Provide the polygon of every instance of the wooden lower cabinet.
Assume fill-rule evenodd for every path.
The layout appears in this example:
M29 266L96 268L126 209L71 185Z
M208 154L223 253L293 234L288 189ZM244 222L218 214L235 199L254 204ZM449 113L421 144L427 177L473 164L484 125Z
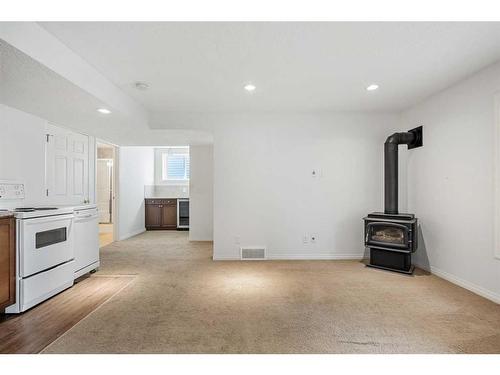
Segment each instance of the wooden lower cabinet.
M0 218L0 313L7 307L15 303L16 291L16 264L15 223L15 219L11 217L12 218Z
M170 229L177 229L177 199L145 199L145 225L147 230Z
M176 203L173 205L164 205L162 208L162 227L166 229L176 229L177 227L177 207Z
M145 205L146 209L145 213L146 227L148 229L161 229L162 223L162 209L161 205L151 204L147 204Z

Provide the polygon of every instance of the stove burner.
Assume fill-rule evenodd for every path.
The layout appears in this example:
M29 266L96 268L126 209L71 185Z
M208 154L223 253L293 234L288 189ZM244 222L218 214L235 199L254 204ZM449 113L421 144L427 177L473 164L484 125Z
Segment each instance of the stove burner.
M35 208L27 207L23 207L19 208L15 208L14 211L17 212L34 212L35 210Z
M57 208L55 207L35 207L37 208L31 207L20 207L13 210L16 212L29 212L42 211L53 210L57 210Z

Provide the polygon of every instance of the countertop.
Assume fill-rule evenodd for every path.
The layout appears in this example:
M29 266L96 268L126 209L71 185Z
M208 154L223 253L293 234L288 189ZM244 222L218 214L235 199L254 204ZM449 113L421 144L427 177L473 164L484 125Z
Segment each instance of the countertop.
M66 211L76 211L88 209L93 209L97 208L97 204L80 204L78 205L43 205L46 207L56 207L62 209ZM17 217L15 212L11 211L8 209L0 209L0 218L2 218Z
M88 203L90 204L83 204L72 206L71 205L65 206L57 206L60 207L65 207L70 208L70 207L74 210L79 210L90 209L97 208L97 204L92 204Z
M8 211L0 211L0 218L7 218L14 217L14 216L13 212L6 210Z

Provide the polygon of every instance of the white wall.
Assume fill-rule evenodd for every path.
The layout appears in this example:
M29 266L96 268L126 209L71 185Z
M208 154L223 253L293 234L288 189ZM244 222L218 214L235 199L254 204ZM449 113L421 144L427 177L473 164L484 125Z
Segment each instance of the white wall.
M118 147L117 169L118 173L117 180L117 235L119 241L130 237L145 231L144 185L152 185L154 177L154 149L151 147Z
M495 117L494 98L500 87L500 64L496 64L434 96L404 113L402 117L404 126L408 129L418 125L424 125L424 147L407 153L407 184L408 188L407 209L418 216L422 231L421 245L416 255L417 264L430 269L434 273L475 291L500 303L500 260L494 258L494 127Z
M20 201L0 201L0 208L12 208L16 207L58 204L69 205L82 202L76 202L71 198L54 200L56 198L46 197L45 165L46 129L47 121L22 111L0 104L0 180L13 180L25 183L25 199ZM95 181L94 177L95 171L94 167L95 155L95 138L89 135L89 191L88 195L90 202L95 202Z
M205 145L201 146L190 146L190 224L189 239L192 241L209 241L213 240L213 145Z
M46 197L45 165L46 129L47 121L22 111L0 104L0 180L13 180L25 183L25 201L0 201L0 208L12 208L16 207L58 204L69 205L82 202L76 202L71 198L54 200L56 198ZM90 202L95 202L95 181L94 177L95 171L94 167L95 155L95 138L89 135L89 191L88 195Z
M304 259L327 259L360 258L364 252L362 219L368 212L383 210L383 143L388 134L396 129L398 116L378 114L323 114L311 115L303 114L275 115L270 114L258 116L239 116L216 127L214 138L214 259L239 258L239 246L267 246L269 258ZM303 235L317 235L317 242L304 244ZM318 169L320 176L312 178L311 174L313 169Z
M0 180L14 180L25 183L25 191L26 199L23 201L0 201L0 207L9 208L42 204L46 202L45 189L45 129L46 121L42 119L4 105L0 104Z

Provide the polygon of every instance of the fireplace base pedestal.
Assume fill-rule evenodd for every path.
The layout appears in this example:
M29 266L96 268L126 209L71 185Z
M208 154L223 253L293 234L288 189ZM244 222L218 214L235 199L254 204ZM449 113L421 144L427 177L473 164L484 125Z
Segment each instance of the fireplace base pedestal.
M412 265L408 271L391 268L389 268L381 266L369 264L368 264L365 266L372 268L382 269L383 270L395 272L410 275L412 275L414 271L415 267L415 266Z
M407 274L412 274L414 270L411 260L411 252L403 252L391 250L372 248L370 248L370 263L366 266Z

